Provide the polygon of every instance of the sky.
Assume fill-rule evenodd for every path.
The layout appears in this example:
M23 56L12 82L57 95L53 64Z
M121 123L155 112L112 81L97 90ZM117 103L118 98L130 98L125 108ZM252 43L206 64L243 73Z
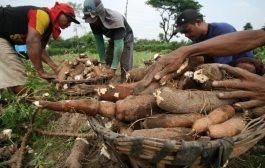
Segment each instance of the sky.
M264 11L265 4L265 0L197 0L203 7L201 8L201 12L205 17L205 21L210 23L213 22L224 22L228 23L232 25L238 30L243 30L243 26L248 22L251 23L254 29L258 29L265 25L265 9ZM145 4L146 0L128 0L127 19L128 22L132 28L134 33L134 36L139 39L158 39L158 34L163 32L159 27L159 23L161 19L158 11L151 7ZM71 2L79 4L83 4L84 0L1 0L0 5L4 6L8 4L12 6L31 5L42 7L43 6L48 7L52 7L56 1L65 3L70 1ZM80 18L77 19L81 21L81 25L77 25L73 24L68 28L62 31L61 37L65 39L76 35L80 36L89 31L91 31L88 23L84 23L84 21ZM106 8L112 9L124 14L126 5L126 0L102 0L102 2ZM179 39L185 39L181 34ZM172 40L178 40L177 38Z

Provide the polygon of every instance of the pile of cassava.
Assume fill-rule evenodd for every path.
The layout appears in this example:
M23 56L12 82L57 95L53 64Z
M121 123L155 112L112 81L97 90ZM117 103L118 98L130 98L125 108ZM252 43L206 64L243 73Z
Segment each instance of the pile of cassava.
M56 88L65 90L69 88L71 86L76 83L85 83L91 81L96 80L103 77L107 77L107 71L108 67L102 64L96 59L91 59L87 57L89 56L82 54L81 53L78 59L71 61L65 61L60 65L56 80L57 81Z
M195 140L200 136L207 136L212 139L227 137L231 137L241 133L249 119L261 116L265 113L264 107L255 108L247 111L240 109L234 109L233 104L239 100L231 99L218 99L217 94L225 90L211 88L211 82L214 80L221 80L229 78L236 78L227 72L220 70L216 64L203 64L203 57L195 57L185 61L172 77L172 79L161 82L154 81L147 87L143 87L141 79L151 70L150 66L131 70L127 76L129 82L121 84L95 85L87 85L83 84L75 91L93 89L97 93L97 97L88 97L84 99L68 100L64 100L55 102L41 101L34 102L34 104L40 107L58 111L74 113L83 113L89 116L93 116L98 115L112 119L112 129L120 133L130 136L153 137L153 138L179 140ZM74 65L69 63L67 69L62 75L62 79L71 78L77 78L78 75L83 74L82 78L88 78L99 74L95 68L91 68L91 60L86 68L87 61L81 61ZM69 75L73 66L78 67L78 72L73 75Z

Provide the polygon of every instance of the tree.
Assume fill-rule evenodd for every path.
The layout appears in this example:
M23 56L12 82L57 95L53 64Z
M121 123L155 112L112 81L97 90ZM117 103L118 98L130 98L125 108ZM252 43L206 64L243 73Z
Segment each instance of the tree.
M158 36L160 41L165 41L164 38L164 34L163 33L159 33L159 35Z
M246 25L242 28L245 30L253 30L253 27L249 21L247 24L246 22Z
M175 22L176 18L180 15L181 12L187 9L194 9L198 11L199 11L202 6L197 1L193 0L147 0L146 4L149 5L158 10L162 19L162 20L160 23L160 27L162 28L164 36L163 39L167 42L169 42L173 37L176 33L176 29Z

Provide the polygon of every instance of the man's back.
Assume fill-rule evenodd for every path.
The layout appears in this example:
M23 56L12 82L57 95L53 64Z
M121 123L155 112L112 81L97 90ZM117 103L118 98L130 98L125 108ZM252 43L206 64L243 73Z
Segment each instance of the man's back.
M208 26L208 31L206 35L197 39L192 42L195 43L196 43L204 41L214 37L228 33L236 32L236 29L231 25L227 23L209 23ZM245 57L249 57L254 58L253 52L249 51L247 52L246 52L231 56L219 57L209 57L205 58L205 62L212 63L212 62L217 63L228 64L235 61L240 58Z

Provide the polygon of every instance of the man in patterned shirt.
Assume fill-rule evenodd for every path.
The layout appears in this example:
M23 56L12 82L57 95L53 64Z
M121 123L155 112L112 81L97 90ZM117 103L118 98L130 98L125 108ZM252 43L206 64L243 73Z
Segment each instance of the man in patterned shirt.
M5 88L11 88L17 93L23 94L25 91L25 85L27 78L24 66L14 48L14 45L26 44L29 58L33 64L40 78L49 80L55 76L44 71L42 64L42 61L50 66L55 72L58 71L58 67L49 56L45 49L51 35L52 35L55 40L59 37L61 30L70 26L71 22L78 24L80 24L75 18L74 10L69 4L55 2L57 3L50 9L45 7L26 6L10 7L0 7L0 78L0 89Z

